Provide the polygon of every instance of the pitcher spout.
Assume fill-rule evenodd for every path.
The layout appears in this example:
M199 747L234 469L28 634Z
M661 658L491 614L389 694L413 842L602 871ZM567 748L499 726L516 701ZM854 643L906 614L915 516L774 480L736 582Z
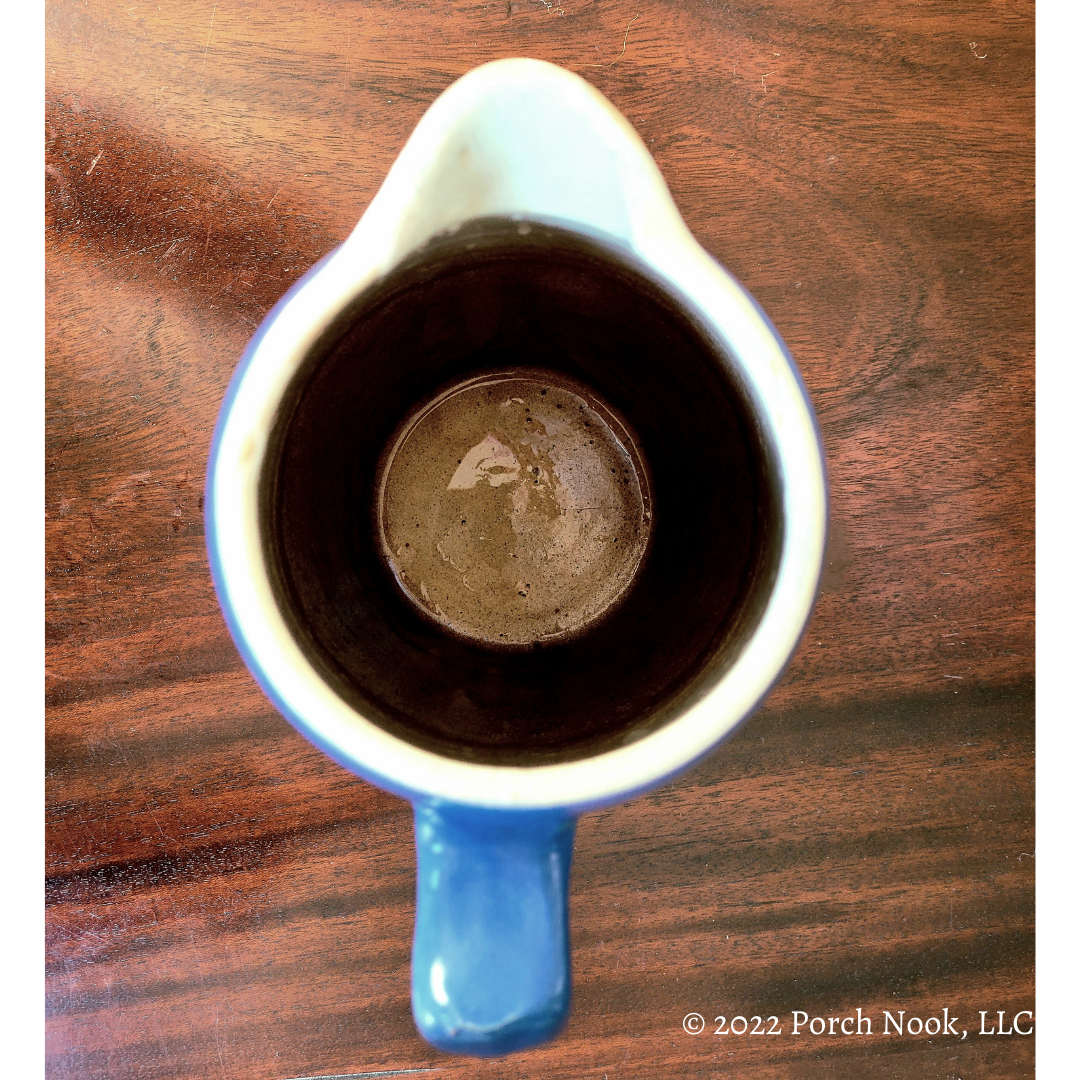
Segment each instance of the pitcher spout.
M650 232L686 231L659 170L633 127L595 88L574 73L540 60L516 58L492 62L471 71L445 91L422 118L348 242L384 254L387 269L438 233L452 231L470 218L506 216L546 221L602 236L633 248Z

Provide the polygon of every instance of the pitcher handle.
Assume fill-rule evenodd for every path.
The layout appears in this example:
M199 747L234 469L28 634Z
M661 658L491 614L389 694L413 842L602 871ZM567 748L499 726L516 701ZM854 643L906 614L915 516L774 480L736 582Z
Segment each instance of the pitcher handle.
M564 810L517 811L491 810L424 800L414 803L417 852L417 912L412 964L412 1006L419 1032L436 1048L453 1053L495 1057L547 1041L561 1029L568 1014L571 989L568 913L568 881L576 819Z

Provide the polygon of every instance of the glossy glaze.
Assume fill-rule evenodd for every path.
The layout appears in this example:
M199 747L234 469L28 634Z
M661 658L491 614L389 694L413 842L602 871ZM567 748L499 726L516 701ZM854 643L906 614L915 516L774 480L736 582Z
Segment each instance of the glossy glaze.
M548 1040L565 1025L571 994L570 945L567 905L575 817L561 811L492 812L422 800L415 805L417 860L417 918L412 957L412 1005L418 1028L430 1044L448 1052L497 1057Z

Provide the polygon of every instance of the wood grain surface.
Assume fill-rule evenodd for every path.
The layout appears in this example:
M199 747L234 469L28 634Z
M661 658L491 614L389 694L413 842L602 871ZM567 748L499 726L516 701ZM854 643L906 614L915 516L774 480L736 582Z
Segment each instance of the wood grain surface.
M59 1078L284 1078L412 1070L487 1078L824 1077L1029 1077L1035 1069L1032 1038L979 1034L980 1019L1034 1008L1033 660L1034 6L1029 0L867 0L468 3L457 0L54 0L47 6L48 394L47 462L48 1076ZM479 63L513 54L545 58L583 74L629 117L654 155L691 230L760 299L800 363L822 426L830 470L832 525L827 570L811 625L782 682L737 736L695 771L649 797L582 818L571 886L576 999L567 1032L549 1046L490 1063L447 1057L422 1043L408 1011L415 858L408 805L346 774L297 735L262 697L231 643L214 598L203 544L202 495L210 434L228 379L249 335L288 285L348 234L425 108L456 78ZM684 1034L687 1013L780 1016L781 1037ZM872 1036L790 1034L792 1010L839 1018L860 1008L874 1019ZM882 1033L881 1010L926 1018L949 1008L969 1037Z

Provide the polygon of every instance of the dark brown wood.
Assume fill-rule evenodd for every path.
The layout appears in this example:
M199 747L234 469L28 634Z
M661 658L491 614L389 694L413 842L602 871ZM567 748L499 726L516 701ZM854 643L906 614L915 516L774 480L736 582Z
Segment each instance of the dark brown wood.
M1031 1038L978 1035L980 1012L1033 1010L1033 3L662 2L557 4L300 0L55 0L48 6L48 1076L258 1079L410 1069L479 1077L1020 1077L1034 1075ZM505 55L535 55L581 72L626 113L651 148L691 229L761 300L800 363L822 423L833 487L829 565L810 628L782 683L734 739L694 772L651 796L582 819L571 887L576 993L569 1030L553 1045L495 1063L457 1060L430 1050L411 1026L408 980L414 877L409 807L339 770L281 721L245 671L221 621L207 571L201 510L209 436L227 381L249 335L285 287L350 231L425 107L471 66ZM875 1019L873 1036L686 1036L685 1013L715 1015L844 1016L858 1007ZM882 1035L881 1009L927 1017L948 1007L969 1038Z

